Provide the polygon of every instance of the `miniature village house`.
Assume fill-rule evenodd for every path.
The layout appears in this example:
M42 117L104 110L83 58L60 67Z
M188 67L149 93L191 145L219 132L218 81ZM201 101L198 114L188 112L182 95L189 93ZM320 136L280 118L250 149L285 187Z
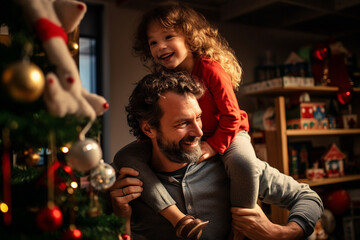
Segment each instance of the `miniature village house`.
M328 177L339 177L344 175L343 159L344 160L346 156L346 155L340 151L340 149L335 145L337 144L332 144L332 145L328 151L322 158L322 159L324 163L326 173Z

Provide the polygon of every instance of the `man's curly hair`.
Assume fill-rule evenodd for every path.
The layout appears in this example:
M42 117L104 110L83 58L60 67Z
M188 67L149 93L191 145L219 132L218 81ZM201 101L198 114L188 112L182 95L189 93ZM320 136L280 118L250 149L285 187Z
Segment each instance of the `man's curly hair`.
M203 94L203 87L186 72L161 71L159 72L147 75L144 78L137 82L136 86L129 98L129 103L126 107L128 124L130 127L130 132L139 139L144 140L149 138L141 131L140 124L143 121L147 121L150 125L156 129L159 129L160 125L160 120L163 114L162 110L158 103L159 98L165 93L171 91L180 94L192 94L198 98Z

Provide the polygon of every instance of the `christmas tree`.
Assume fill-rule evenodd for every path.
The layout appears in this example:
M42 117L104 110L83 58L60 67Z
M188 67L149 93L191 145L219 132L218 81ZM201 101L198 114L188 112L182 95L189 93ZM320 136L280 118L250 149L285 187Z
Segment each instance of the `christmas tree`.
M78 39L73 34L86 11L86 4L73 0L16 0L3 2L0 11L0 150L1 168L0 177L1 181L0 202L0 237L4 239L120 239L124 220L108 213L107 205L102 193L115 182L115 170L102 160L102 151L98 142L101 129L99 118L109 107L105 99L82 88L75 58L78 52Z

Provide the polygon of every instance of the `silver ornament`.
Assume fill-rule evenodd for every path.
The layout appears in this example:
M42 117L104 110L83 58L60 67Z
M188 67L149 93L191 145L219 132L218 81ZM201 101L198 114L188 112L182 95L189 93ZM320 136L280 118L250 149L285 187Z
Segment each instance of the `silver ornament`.
M87 139L83 140L80 140L74 143L70 149L69 153L68 153L66 158L68 165L74 169L82 172L86 172L94 168L98 165L99 165L100 161L102 158L102 151L99 145L95 140L91 139Z
M115 183L116 177L114 168L110 165L101 161L99 165L95 168L91 170L90 177L90 182L93 188L97 190L105 190L109 188Z

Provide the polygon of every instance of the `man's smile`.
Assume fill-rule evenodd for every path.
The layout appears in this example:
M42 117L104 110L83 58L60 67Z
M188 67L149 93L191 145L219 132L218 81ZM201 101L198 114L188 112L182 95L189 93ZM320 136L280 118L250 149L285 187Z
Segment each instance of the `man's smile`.
M189 139L184 141L184 140L179 143L183 145L186 147L195 148L193 147L198 147L199 143L199 139L197 138L193 138L195 139Z

